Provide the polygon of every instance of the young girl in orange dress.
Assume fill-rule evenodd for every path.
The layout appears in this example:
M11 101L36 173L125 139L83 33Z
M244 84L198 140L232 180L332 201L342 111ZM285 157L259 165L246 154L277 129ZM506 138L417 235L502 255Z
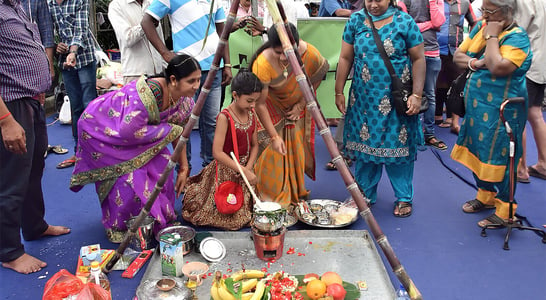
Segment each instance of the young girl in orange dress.
M253 169L258 153L257 131L256 129L257 121L254 107L261 94L263 86L259 79L252 73L247 70L241 70L232 81L231 86L233 102L218 115L213 144L213 154L214 160L198 174L189 178L186 186L186 190L183 201L183 218L195 225L202 226L211 226L228 230L237 230L249 224L251 220L253 208L253 199L239 172L236 164L232 159L229 153L235 150L231 130L235 130L240 164L246 177L253 186L258 181ZM227 180L236 182L243 188L244 202L241 209L232 214L222 214L216 209L214 197L216 186ZM234 123L234 128L230 125Z

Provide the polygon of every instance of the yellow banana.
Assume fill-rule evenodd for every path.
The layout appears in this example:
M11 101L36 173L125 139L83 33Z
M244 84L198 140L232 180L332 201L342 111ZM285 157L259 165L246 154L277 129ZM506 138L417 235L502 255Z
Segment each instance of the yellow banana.
M253 297L254 293L253 292L250 292L242 294L241 300L249 300Z
M245 293L252 289L257 285L258 281L258 279L254 278L252 279L244 280L242 283L242 293Z
M265 289L265 280L263 279L259 281L256 286L256 289L253 296L249 299L252 300L257 300L261 299L264 293Z
M231 275L231 279L232 277L234 281L239 281L245 279L259 278L263 278L265 275L265 273L263 271L259 270L246 270L242 271L239 271Z
M218 287L218 294L221 300L236 300L235 296L230 292L227 289L225 285L224 280L221 280L221 285L219 289Z
M211 296L213 299L214 300L222 300L218 292L219 288L220 290L222 277L220 270L215 273L215 278L213 281L210 291Z

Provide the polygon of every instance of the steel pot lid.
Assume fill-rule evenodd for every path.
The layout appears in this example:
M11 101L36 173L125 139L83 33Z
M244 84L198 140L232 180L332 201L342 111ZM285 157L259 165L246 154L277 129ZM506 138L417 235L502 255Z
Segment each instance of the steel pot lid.
M226 249L224 244L219 240L213 237L207 237L201 241L199 249L202 256L207 260L211 262L217 262L221 260L225 257L226 253Z
M192 292L186 287L184 285L180 278L177 278L168 276L158 279L150 279L145 281L140 284L136 291L136 295L138 300L153 300L160 299L185 300L192 300ZM167 291L162 291L156 287L158 281L164 278L169 278L174 280L177 284L171 290Z

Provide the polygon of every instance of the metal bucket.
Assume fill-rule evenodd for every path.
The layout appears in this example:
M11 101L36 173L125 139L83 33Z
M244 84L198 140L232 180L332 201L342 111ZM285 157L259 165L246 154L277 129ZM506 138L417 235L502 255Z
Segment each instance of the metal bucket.
M153 230L155 219L151 216L146 216L133 237L130 242L130 247L138 251L154 249L157 245L157 243L154 237ZM124 222L129 229L137 218L138 217L133 217Z

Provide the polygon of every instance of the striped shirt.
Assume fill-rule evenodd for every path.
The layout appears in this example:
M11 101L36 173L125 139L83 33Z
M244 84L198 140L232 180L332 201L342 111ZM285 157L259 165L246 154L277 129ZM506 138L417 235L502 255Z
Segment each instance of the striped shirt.
M95 61L94 50L94 45L90 31L89 18L89 0L63 0L60 5L54 0L48 0L49 10L53 17L54 22L61 41L69 46L78 45L78 52L76 56L76 69L82 68ZM65 60L68 53L60 56L59 61L59 65L62 70L64 64Z
M215 23L225 23L226 17L224 10L218 1L214 1L212 13L213 21L208 29L208 36L206 36L210 10L212 0L153 0L148 8L146 12L156 20L160 20L169 13L170 17L174 52L179 54L184 53L193 56L199 61L201 68L205 71L210 70L217 47L220 39L216 31ZM206 43L204 47L203 46L206 37Z
M0 91L0 95L6 103L8 102L27 97L33 97L46 91L50 86L51 82L48 61L44 48L41 43L37 26L29 20L21 5L19 0L0 0Z
M51 48L55 47L54 39L53 34L53 23L51 15L47 4L47 0L21 0L22 6L32 22L36 23L38 27L42 43L45 48Z

